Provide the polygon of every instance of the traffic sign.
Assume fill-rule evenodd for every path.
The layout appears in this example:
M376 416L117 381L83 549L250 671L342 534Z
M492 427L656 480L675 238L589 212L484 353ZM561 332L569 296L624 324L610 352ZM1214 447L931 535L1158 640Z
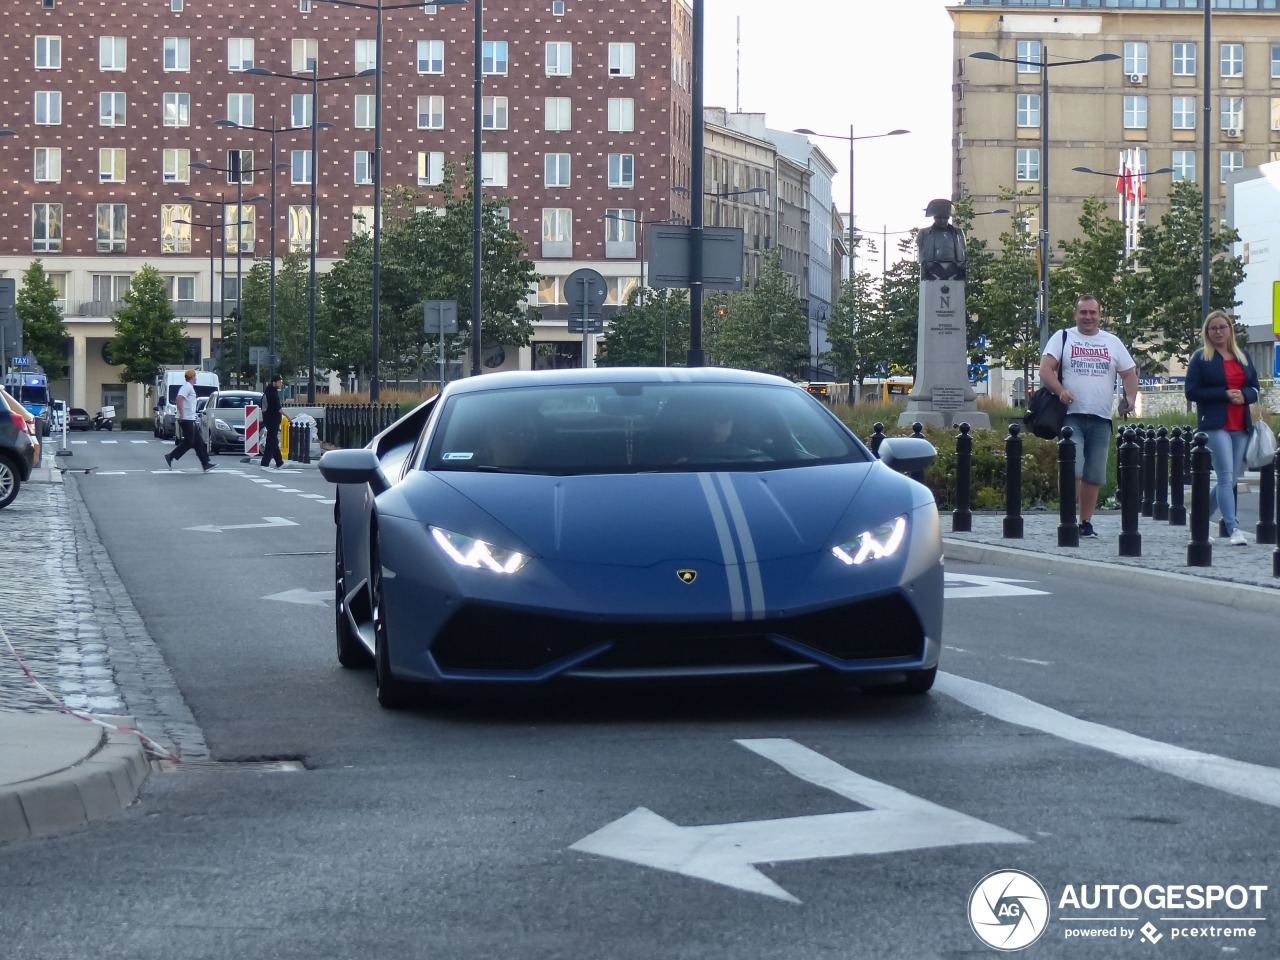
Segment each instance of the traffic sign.
M26 366L31 362L27 356L19 356L11 358L11 366Z
M736 291L743 289L744 230L736 227L703 227L702 232L702 247L703 261L702 276L704 289ZM664 225L655 227L652 232L649 285L655 288L690 287L691 277L692 228L686 225Z
M457 300L428 300L423 303L424 317L424 332L442 335L447 333L451 334L458 333Z

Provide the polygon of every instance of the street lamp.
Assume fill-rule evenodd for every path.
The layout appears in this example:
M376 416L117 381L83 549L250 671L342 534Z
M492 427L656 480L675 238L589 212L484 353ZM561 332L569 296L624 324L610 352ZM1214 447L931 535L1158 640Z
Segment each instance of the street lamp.
M986 50L971 54L969 58L1036 67L1041 74L1040 113L1041 142L1039 170L1039 183L1041 195L1041 219L1039 233L1039 295L1037 307L1037 318L1041 350L1047 344L1049 333L1049 193L1049 93L1048 68L1101 62L1121 59L1118 54L1104 53L1090 58L1049 62L1047 46L1042 43L1040 47L1040 60L1001 57Z
M217 223L202 223L190 220L178 220L174 222L210 227L221 225L224 229L223 242L221 246L221 271L220 276L223 280L220 298L220 321L225 320L225 275L226 271L225 252L225 197L220 191L217 201L200 199L192 196L180 196L178 201L190 204L200 203L219 206L219 217ZM211 234L209 247L210 263L210 301L209 334L210 338L209 351L211 360L213 356L213 336L214 316L213 311L214 293L213 244ZM242 225L250 221L239 220L237 224L237 230ZM239 209L236 216L241 216Z
M242 253L243 243L242 226L246 221L237 219L237 242L236 257L237 289L236 302L237 320L236 324L237 338L237 364L235 373L237 386L241 385L242 357L242 310L243 306L242 289ZM200 162L193 162L188 165L192 168L224 173L235 177L237 192L237 217L242 219L243 193L243 177L246 173L251 174L268 171L272 168L254 168L246 170L241 168L241 152L237 149L232 156L234 160L227 169ZM250 199L250 203L267 198L260 195Z
M374 68L353 74L331 76L322 78L318 76L319 59L317 50L317 58L313 61L310 76L272 71L265 68L251 68L244 73L309 83L312 87L309 128L311 133L310 164L309 248L310 254L309 276L308 339L308 404L315 405L315 340L317 272L316 268L318 233L317 191L318 173L318 129L330 129L334 124L318 121L318 89L320 83L368 77L378 72ZM271 323L269 353L274 359L274 295L272 292ZM273 207L272 238L272 290L274 290L275 218ZM274 163L275 151L275 125L273 121L272 156ZM375 191L375 218L378 206ZM257 126L246 129L263 130ZM375 295L375 318L377 299Z

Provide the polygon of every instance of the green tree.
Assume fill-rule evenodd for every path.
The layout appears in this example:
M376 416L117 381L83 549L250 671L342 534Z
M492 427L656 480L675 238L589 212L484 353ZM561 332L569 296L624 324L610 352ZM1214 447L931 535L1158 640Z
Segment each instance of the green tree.
M725 316L718 318L714 341L716 361L720 365L763 371L798 379L809 362L809 333L808 322L796 292L795 283L782 269L780 251L774 248L765 253L760 275L753 290L734 293L728 299Z
M1079 237L1058 243L1064 254L1062 264L1052 272L1050 289L1054 316L1063 318L1063 326L1070 324L1076 299L1085 292L1098 296L1103 308L1107 329L1128 344L1137 342L1139 333L1132 322L1129 300L1132 290L1131 275L1126 261L1123 223L1109 213L1107 203L1096 196L1084 199L1078 222L1082 232Z
M976 297L969 295L970 309L978 309L976 328L986 335L989 356L1001 358L1006 365L1026 369L1039 363L1041 353L1036 313L1038 290L1038 271L1035 240L1029 233L1026 213L1014 212L1010 228L1000 234L1001 254L991 260L988 274Z
M118 376L121 382L151 385L165 366L184 362L186 321L175 320L163 277L155 267L145 264L132 278L129 288L123 296L123 304L111 318L116 334L108 343L108 356L113 364L122 365Z
M611 320L603 341L603 355L597 359L597 366L685 366L689 344L689 305L687 291L672 289L636 290L631 293L627 305L617 312Z
M60 308L56 304L58 294L47 274L40 259L35 259L25 271L16 296L16 315L22 323L24 349L35 356L37 362L52 380L61 376L66 335Z
M832 310L827 329L828 350L822 353L821 360L830 366L837 381L861 382L868 372L865 364L874 360L865 352L873 346L870 332L879 327L883 312L878 279L869 272L858 270L853 277L842 283Z
M292 251L285 256L276 275L275 309L276 317L276 351L281 357L278 371L287 378L306 373L309 332L309 255L300 251ZM258 260L246 276L244 285L242 331L246 348L241 352L247 364L243 373L248 378L256 374L256 367L248 362L248 346L269 346L270 334L270 263L266 260ZM235 334L230 324L223 351L230 357L235 357Z
M1138 345L1140 352L1161 363L1176 360L1185 363L1200 343L1201 312L1200 281L1202 272L1201 189L1194 181L1183 180L1173 184L1169 197L1170 208L1156 225L1143 225L1136 261L1146 271L1133 276L1132 310L1134 323L1148 332L1149 340ZM1209 245L1210 261L1209 309L1230 309L1239 303L1234 294L1244 275L1243 261L1230 253L1239 236L1233 228L1211 228Z
M901 238L898 245L902 257L887 270L881 280L879 309L858 325L859 354L861 358L861 376L899 375L913 369L916 361L919 318L919 293L920 275L915 236Z

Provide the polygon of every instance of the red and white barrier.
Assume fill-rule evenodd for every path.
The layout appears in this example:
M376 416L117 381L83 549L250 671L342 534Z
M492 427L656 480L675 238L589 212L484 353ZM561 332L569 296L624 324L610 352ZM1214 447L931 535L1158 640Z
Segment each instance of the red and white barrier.
M254 405L247 405L245 409L245 455L251 457L260 455L261 433L261 408Z

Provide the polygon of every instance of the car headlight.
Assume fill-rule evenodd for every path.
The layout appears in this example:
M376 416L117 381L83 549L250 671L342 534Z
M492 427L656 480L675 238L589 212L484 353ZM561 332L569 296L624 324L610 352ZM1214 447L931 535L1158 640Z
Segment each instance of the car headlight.
M216 429L231 432L231 427L227 422L221 419L215 419L215 425Z
M893 555L904 544L907 524L907 517L903 515L860 534L855 537L832 548L833 555L847 565L855 565Z
M487 542L430 525L429 529L433 539L450 559L462 566L507 574L515 573L525 565L529 558L521 553L496 546Z

